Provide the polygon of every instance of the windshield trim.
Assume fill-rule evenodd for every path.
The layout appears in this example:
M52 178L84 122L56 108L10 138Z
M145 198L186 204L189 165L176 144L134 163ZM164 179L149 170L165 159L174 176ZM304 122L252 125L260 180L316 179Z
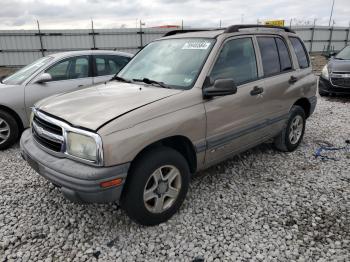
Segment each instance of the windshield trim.
M122 77L118 74L124 73L123 72L127 67L128 64L130 64L145 47L152 43L162 41L167 41L181 39L196 39L194 38L201 39L208 39L212 41L212 45L210 46L208 51L206 55L203 60L202 64L199 66L197 75L193 78L192 84L188 86L182 86L167 84L171 89L190 90L194 87L208 59L208 58L212 51L214 46L216 45L217 40L216 38L206 37L180 37L176 38L161 38L151 42L138 51L124 68L117 74L118 77Z

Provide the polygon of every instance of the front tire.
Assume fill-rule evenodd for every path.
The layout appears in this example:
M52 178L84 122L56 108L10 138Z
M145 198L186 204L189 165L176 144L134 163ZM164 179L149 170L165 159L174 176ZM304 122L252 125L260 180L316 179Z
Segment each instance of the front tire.
M144 154L133 163L125 186L121 201L121 205L131 219L140 224L150 226L159 224L166 221L175 214L183 202L187 193L190 180L190 172L188 164L184 157L174 149L165 147L159 147L145 152Z
M305 112L302 107L298 106L293 106L290 111L288 120L286 125L280 134L275 138L274 143L275 147L279 150L285 152L292 152L298 147L302 140L304 135L306 119Z
M329 92L325 91L319 89L319 95L322 96L328 96L331 94Z
M8 148L14 144L17 140L19 136L19 128L17 123L14 117L6 111L0 110L0 150L3 150Z

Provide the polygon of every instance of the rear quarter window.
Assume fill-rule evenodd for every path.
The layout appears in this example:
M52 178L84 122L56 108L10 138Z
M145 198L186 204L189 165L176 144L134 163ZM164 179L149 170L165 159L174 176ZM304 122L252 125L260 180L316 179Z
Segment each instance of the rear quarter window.
M304 45L299 38L295 37L289 37L290 40L294 50L297 57L298 62L299 66L301 69L306 68L308 68L310 64L305 47Z

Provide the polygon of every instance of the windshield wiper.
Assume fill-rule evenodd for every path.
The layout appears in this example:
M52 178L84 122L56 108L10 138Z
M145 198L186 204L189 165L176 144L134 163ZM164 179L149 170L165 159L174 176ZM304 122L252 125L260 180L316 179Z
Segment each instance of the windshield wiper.
M143 82L147 84L155 84L163 88L171 89L169 88L171 87L167 85L162 82L156 81L157 80L153 80L146 78L142 78L144 79L133 79L133 81L138 82Z
M131 81L124 78L120 77L116 75L114 76L109 80L111 81L116 80L122 82L131 83Z

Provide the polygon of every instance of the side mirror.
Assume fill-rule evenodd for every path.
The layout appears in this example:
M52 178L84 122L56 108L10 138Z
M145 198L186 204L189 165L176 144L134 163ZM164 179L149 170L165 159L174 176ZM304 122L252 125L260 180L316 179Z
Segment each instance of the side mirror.
M210 98L216 96L222 96L231 95L237 93L237 87L233 79L219 79L214 82L214 85L206 87L203 88L203 97L206 98Z
M52 80L52 76L48 73L44 73L42 74L37 78L36 83L43 83L48 82Z

